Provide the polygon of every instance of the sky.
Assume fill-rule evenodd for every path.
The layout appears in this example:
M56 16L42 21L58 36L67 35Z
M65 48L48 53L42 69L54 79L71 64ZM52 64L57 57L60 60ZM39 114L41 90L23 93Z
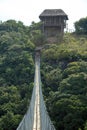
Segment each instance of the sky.
M31 21L38 22L40 21L39 16L42 12L43 10L48 9L62 9L68 16L69 20L67 21L68 25L68 29L72 30L73 28L74 30L74 23L80 19L81 18L83 18L87 16L87 0L0 0L0 20L3 22L7 20L14 19L12 20L21 21L25 24L24 25L30 26L29 25L33 22Z

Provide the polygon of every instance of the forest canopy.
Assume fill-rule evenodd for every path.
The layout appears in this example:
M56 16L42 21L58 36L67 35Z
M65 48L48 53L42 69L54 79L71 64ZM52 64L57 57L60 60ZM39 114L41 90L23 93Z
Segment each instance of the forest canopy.
M87 17L85 18L81 18L79 21L75 22L75 27L77 35L78 34L87 34Z
M41 73L42 85L44 97L49 114L57 130L87 130L87 35L76 35L79 34L87 34L83 31L80 33L77 32L81 31L82 26L79 20L76 24L76 32L71 34L67 33L64 34L64 37L62 42L58 44L54 44L46 45L41 54ZM37 23L33 22L30 26L25 26L21 21L9 20L8 21L0 23L0 130L15 130L26 112L30 102L32 91L34 83L34 57L36 44L39 42L40 45L44 44L45 40L41 32L41 23ZM83 24L87 19L82 19ZM78 30L79 25L81 28ZM41 44L40 41L44 41Z

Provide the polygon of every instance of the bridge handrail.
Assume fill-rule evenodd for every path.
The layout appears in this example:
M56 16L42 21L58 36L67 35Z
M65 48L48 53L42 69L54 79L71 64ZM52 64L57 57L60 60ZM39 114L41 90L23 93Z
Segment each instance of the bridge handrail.
M24 116L17 129L15 130L33 130L34 118L34 110L35 106L36 92L36 83L39 82L39 95L40 99L39 103L40 115L40 130L56 130L52 122L51 121L48 113L46 107L43 96L42 91L41 82L40 67L40 55L38 52L35 57L35 73L34 82L34 86L31 100L30 105L28 109L28 110ZM35 81L38 79L40 81ZM38 75L38 78L35 77ZM36 128L35 130L37 130Z

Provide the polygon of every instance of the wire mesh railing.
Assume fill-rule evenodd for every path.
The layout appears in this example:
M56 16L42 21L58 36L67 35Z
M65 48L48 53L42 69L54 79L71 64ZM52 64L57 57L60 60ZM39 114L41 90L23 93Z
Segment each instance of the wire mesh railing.
M23 118L17 129L18 130L33 130L35 111L35 101L37 100L36 95L37 95L36 91L37 91L39 95L39 110L40 118L37 118L41 120L39 121L40 125L40 130L56 130L52 122L51 121L47 111L43 97L41 83L40 68L40 53L38 52L36 52L35 61L35 73L34 86L31 100L30 105L27 112ZM38 92L37 90L37 81L39 86ZM38 130L37 126L35 129L34 127L34 130ZM36 119L36 123L37 125L37 121ZM37 77L38 75L38 79Z

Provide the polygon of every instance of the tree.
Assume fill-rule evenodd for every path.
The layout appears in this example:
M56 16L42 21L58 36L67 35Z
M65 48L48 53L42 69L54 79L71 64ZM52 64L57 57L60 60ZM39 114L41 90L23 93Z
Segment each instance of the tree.
M81 18L79 21L75 22L75 30L77 34L87 34L87 17L85 18Z
M87 121L86 121L84 130L87 130Z
M35 45L30 40L28 32L29 28L23 25L23 23L19 21L20 22L16 22L15 20L9 20L0 24L0 130L16 130L17 127L23 116L27 110L27 108L29 105L30 100L32 92L33 84L32 86L34 71L34 62L33 58Z
M39 22L38 23L32 22L31 26L29 28L29 35L32 42L37 46L41 46L46 42L44 34L42 32L42 24L43 23Z
M11 112L8 111L6 115L2 116L2 118L0 120L0 130L15 130L16 129L19 122L21 118L21 116L19 115L15 115Z

